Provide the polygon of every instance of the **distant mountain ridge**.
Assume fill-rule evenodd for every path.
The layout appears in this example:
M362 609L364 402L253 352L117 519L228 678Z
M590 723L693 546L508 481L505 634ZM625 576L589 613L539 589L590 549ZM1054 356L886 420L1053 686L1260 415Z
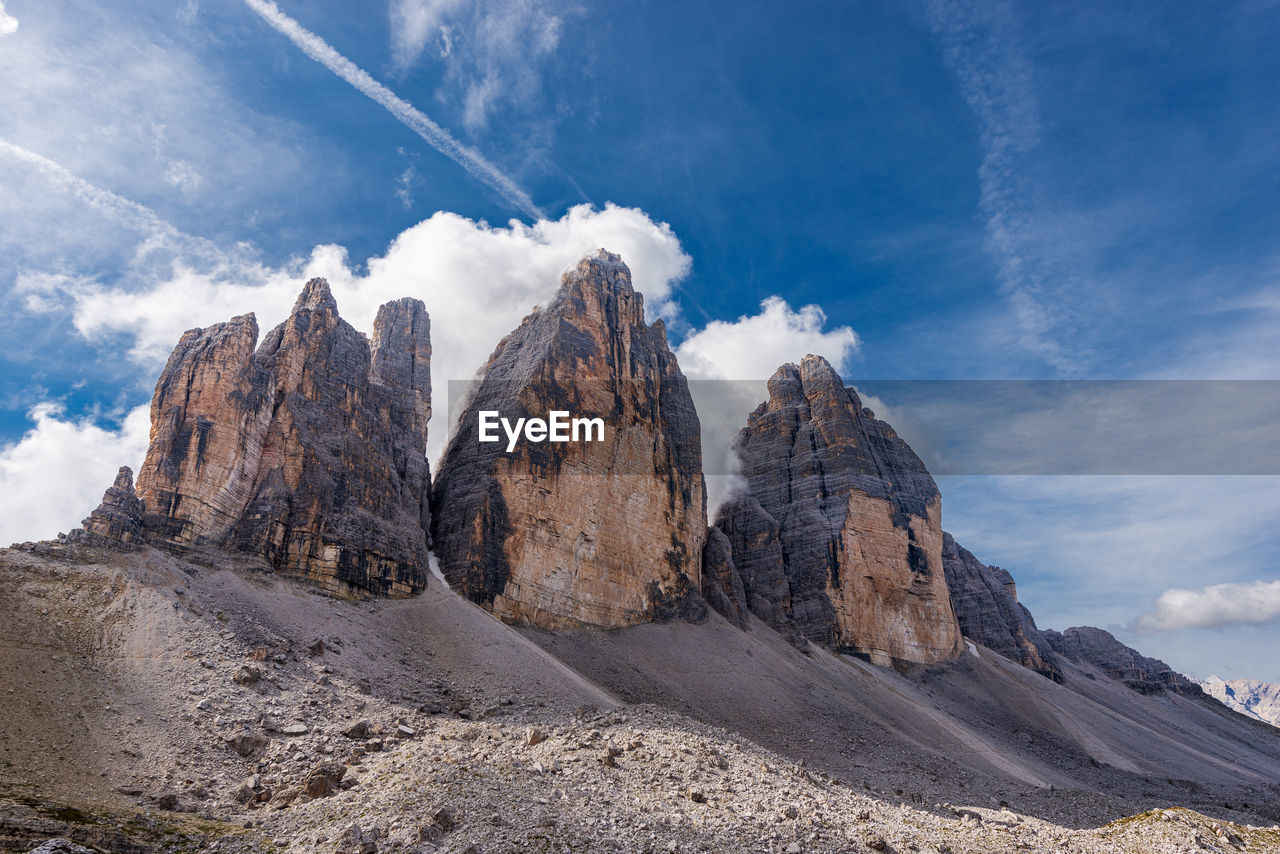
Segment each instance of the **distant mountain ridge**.
M1223 680L1215 676L1198 683L1206 693L1233 710L1265 722L1280 728L1280 684L1245 678L1230 680Z

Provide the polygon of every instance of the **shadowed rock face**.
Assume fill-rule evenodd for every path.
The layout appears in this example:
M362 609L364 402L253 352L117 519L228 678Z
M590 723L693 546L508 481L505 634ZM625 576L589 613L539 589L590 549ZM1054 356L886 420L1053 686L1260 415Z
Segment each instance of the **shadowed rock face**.
M1008 572L998 567L984 565L970 552L957 544L950 534L944 532L942 558L953 609L963 635L1016 662L1058 682L1063 682L1063 677L1052 649L1036 626L1030 612L1018 602L1014 580Z
M421 301L404 299L381 306L371 341L340 318L326 281L316 278L307 283L287 320L270 332L255 350L258 327L252 314L183 334L160 378L153 398L151 443L136 486L145 541L178 550L224 549L261 556L279 573L305 579L332 593L406 595L422 590L426 583L429 475L425 458L426 426L430 414L429 319ZM86 523L86 530L102 530L105 502Z
M746 495L724 506L716 523L733 545L733 558L751 609L776 628L791 623L807 638L887 665L899 662L933 663L955 657L962 645L943 574L939 492L923 464L886 423L876 420L824 359L808 355L800 365L783 365L769 381L769 400L752 412L737 441L747 484Z
M645 325L642 298L632 288L629 270L618 257L602 250L567 273L553 302L532 314L497 347L445 453L433 496L434 541L442 572L453 586L507 621L546 627L623 626L657 619L702 617L700 562L706 529L699 423L684 378L668 346L662 321ZM509 454L506 437L491 443L479 442L478 412L492 410L511 420L563 411L575 417L604 419L604 441L520 442Z
M69 541L88 545L139 544L145 542L145 533L142 527L144 505L135 493L132 470L127 466L122 466L119 470L113 485L106 490L99 506L82 523L82 528L73 531L67 536Z
M749 610L743 584L734 564L731 545L727 536L719 528L709 528L703 551L702 566L703 587L702 592L708 604L732 623L740 628L746 629L749 625Z
M1166 691L1191 696L1199 696L1204 692L1199 685L1178 673L1163 661L1143 656L1138 651L1123 644L1110 633L1096 627L1072 627L1061 633L1046 629L1042 634L1055 652L1075 662L1091 664L1134 690L1144 694L1160 694Z

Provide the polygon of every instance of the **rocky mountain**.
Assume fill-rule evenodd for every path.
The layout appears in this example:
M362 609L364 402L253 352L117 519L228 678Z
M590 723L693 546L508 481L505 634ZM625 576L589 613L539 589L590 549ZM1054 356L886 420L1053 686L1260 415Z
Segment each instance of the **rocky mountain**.
M1012 660L1058 682L1064 679L1052 648L1037 627L1031 613L1018 602L1014 579L1007 571L995 566L985 565L957 543L951 535L944 531L942 560L953 609L963 635Z
M161 375L153 396L151 442L134 491L124 468L98 508L70 538L81 541L143 543L185 553L234 553L262 558L276 573L301 578L335 595L411 595L426 585L430 479L424 452L431 406L429 318L422 302L406 298L380 307L371 341L341 318L325 279L308 281L289 317L257 345L258 327L252 314L184 333Z
M559 293L498 345L462 414L433 489L423 451L431 408L429 318L416 299L383 305L369 339L341 319L325 281L309 281L288 319L260 342L252 314L184 334L155 387L149 454L137 477L124 467L80 530L0 552L0 852L58 835L98 850L259 852L524 851L1046 851L1109 852L1280 849L1280 734L1210 698L1193 683L1099 629L1038 630L1007 571L984 564L941 530L939 489L912 450L817 356L780 368L738 438L745 486L707 529L698 417L660 321L649 325L625 263L602 249L565 274ZM1256 715L1276 702L1275 689L1220 682L1208 689ZM554 412L600 422L599 434L551 442ZM450 585L425 584L431 544ZM482 442L488 412L507 424Z
M1071 627L1060 633L1052 630L1045 630L1042 635L1056 653L1076 663L1090 665L1142 694L1160 694L1167 692L1196 697L1203 693L1198 684L1174 670L1163 661L1143 656L1136 650L1123 644L1110 633L1096 627Z
M954 658L962 647L943 569L940 492L919 459L887 424L874 418L825 359L810 355L799 364L782 365L769 381L769 399L751 413L737 443L746 482L745 494L723 506L715 523L731 542L733 559L749 607L770 625L783 628L790 624L808 639L887 665L897 662L931 663Z
M1206 694L1215 698L1231 709L1280 728L1280 684L1251 679L1222 680L1216 677L1212 677L1199 683Z
M615 627L676 617L698 618L707 610L699 594L706 519L699 422L684 376L669 348L662 320L646 325L642 297L632 289L630 271L617 255L601 250L566 273L553 301L530 315L496 347L443 455L433 496L434 543L441 571L454 587L505 620L549 628L592 626ZM548 419L556 410L574 418L601 419L604 428L597 437L584 431L576 441L556 443L529 439L480 442L480 412L495 412L513 424L519 419Z

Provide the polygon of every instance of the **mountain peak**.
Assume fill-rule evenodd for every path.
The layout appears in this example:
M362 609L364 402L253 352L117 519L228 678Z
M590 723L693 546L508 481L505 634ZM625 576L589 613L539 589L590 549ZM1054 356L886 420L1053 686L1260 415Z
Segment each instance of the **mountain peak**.
M294 305L293 311L294 315L303 310L325 310L336 313L337 309L336 302L333 298L329 284L325 278L317 277L311 279L305 284Z
M701 552L706 533L704 486L701 468L700 427L690 394L661 326L645 324L642 297L631 288L630 271L620 257L601 249L564 274L559 292L546 310L534 313L499 343L446 451L432 497L435 544L441 570L451 584L507 621L556 628L583 626L616 627L706 611L699 598ZM494 412L511 422L549 418L556 411L603 425L598 440L548 443L540 440L481 441L479 420L481 412Z

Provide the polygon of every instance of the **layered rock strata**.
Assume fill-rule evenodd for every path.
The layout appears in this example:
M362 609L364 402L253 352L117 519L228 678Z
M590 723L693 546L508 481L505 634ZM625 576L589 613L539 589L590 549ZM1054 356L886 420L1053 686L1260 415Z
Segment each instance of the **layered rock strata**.
M430 483L425 451L430 405L430 321L422 302L406 298L380 307L371 341L340 317L326 280L314 279L306 284L289 317L257 344L258 326L252 314L184 333L160 377L151 405L152 429L148 453L138 476L136 500L141 503L140 540L182 552L223 549L262 557L276 572L306 580L336 595L410 595L426 586ZM118 542L131 535L120 508L133 509L121 478L83 530Z
M123 465L119 470L112 486L106 490L100 504L82 523L82 527L71 532L66 539L72 542L91 545L131 545L146 542L142 523L145 507L135 492L132 469Z
M630 271L618 256L602 250L566 273L552 303L530 315L497 346L445 452L433 494L433 532L439 566L450 584L507 621L545 627L622 626L660 619L704 616L700 569L706 526L699 423L685 380L668 346L663 322L645 324L642 297L632 289ZM518 440L510 452L506 435L493 442L480 442L479 412L496 412L514 424L518 418L547 418L555 411L604 422L603 437L585 433L568 442Z
M1201 686L1176 671L1163 661L1143 656L1136 650L1125 645L1104 629L1087 627L1071 627L1060 633L1046 629L1042 634L1056 653L1077 663L1090 664L1134 690L1144 694L1160 694L1166 691L1189 696L1197 696L1203 693Z
M743 495L724 506L715 523L731 541L734 563L751 610L776 628L793 624L805 638L884 664L940 662L955 657L963 646L943 573L940 492L920 460L886 423L876 419L823 358L808 355L800 364L782 365L769 381L769 399L752 412L737 441L747 486Z
M942 560L952 606L962 634L1005 657L1058 682L1063 682L1063 676L1052 648L1037 627L1030 612L1018 602L1015 581L1007 571L995 566L984 565L971 553L959 545L950 534L944 532Z

